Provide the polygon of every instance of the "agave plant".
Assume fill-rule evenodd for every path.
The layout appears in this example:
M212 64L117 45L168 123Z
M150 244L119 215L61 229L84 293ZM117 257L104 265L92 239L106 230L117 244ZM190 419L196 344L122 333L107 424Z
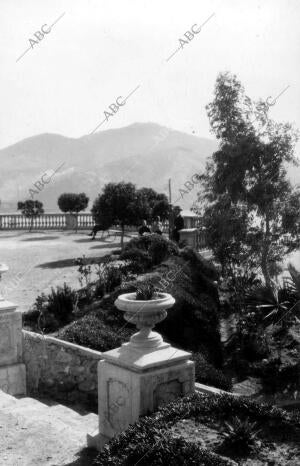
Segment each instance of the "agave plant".
M155 287L153 283L153 282L145 280L138 285L136 289L136 300L151 300L156 298L157 294Z
M295 301L299 301L300 299L300 272L298 272L292 264L289 264L288 269L290 276L285 281L285 285L289 292L295 300Z
M256 444L258 435L261 430L257 428L257 422L252 422L247 418L243 420L235 416L232 421L224 423L224 427L222 433L224 440L220 447L221 450L231 450L235 455L240 456L248 456L249 454L254 448Z
M294 321L300 322L299 318L300 314L300 273L291 265L289 265L289 269L290 277L284 280L283 284L278 286L274 281L269 286L265 285L256 285L246 296L246 306L247 312L254 312L261 311L263 318L267 325L272 324L277 324L281 323L283 327Z

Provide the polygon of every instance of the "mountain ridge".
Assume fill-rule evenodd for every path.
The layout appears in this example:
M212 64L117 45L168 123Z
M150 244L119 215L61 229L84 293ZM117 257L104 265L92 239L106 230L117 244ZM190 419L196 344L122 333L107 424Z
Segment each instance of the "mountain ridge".
M107 182L130 181L140 187L144 186L151 187L161 192L168 193L167 187L168 179L172 179L175 194L183 183L197 171L204 167L206 159L217 147L217 142L207 138L201 138L150 122L148 123L134 123L128 126L116 129L110 129L77 138L71 138L55 133L43 133L26 138L0 150L1 171L0 176L0 198L2 202L0 210L12 210L17 201L30 198L30 190L45 172L55 171L57 167L63 164L62 169L53 176L52 182L45 186L36 196L44 205L45 211L58 210L57 199L62 192L86 192L90 199L89 210L94 199ZM188 208L195 199L196 191L189 199L182 202L182 207Z

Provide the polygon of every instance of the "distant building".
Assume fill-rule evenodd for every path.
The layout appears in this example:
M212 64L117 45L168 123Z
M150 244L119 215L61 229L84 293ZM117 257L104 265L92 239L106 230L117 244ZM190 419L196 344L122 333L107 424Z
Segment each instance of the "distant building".
M198 227L200 216L198 215L194 212L190 210L182 210L181 213L182 218L183 216L184 222L184 228L188 229L189 228L194 228Z

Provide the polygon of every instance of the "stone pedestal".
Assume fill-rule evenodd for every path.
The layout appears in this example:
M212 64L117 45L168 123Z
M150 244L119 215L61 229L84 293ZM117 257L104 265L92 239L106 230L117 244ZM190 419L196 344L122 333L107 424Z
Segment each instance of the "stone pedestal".
M191 354L166 345L160 349L150 350L146 353L132 348L129 343L118 348L102 354L104 360L99 362L98 369L99 413L99 431L98 448L100 449L113 437L137 421L139 417L154 412L157 408L178 398L194 391L194 363L189 360Z
M125 312L125 319L137 325L139 332L132 336L130 342L124 344L120 347L102 354L102 359L98 365L99 422L99 435L93 439L89 438L89 444L95 446L100 450L113 437L138 420L140 416L150 414L163 405L194 391L194 363L189 360L190 353L177 349L166 343L158 333L151 331L154 325L166 317L166 310L174 305L174 299L166 293L158 293L157 299L146 301L138 301L134 299L135 294L125 294L120 296L116 302L116 306Z
M26 393L26 375L25 366L22 361L22 316L21 312L17 311L15 305L0 296L0 390L12 395L21 395ZM7 270L2 270L0 264L0 274Z
M66 230L77 230L78 226L78 219L77 215L71 214L66 214Z

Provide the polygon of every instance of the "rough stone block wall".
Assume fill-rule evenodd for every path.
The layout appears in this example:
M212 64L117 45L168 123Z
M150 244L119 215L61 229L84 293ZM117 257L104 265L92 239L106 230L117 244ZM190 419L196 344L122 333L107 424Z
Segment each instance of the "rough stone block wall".
M79 403L96 412L97 412L98 389L97 384L97 368L98 362L101 358L102 353L51 337L23 330L23 356L26 367L27 383L27 392L29 396L36 394L45 395L57 401L62 401L75 404Z

